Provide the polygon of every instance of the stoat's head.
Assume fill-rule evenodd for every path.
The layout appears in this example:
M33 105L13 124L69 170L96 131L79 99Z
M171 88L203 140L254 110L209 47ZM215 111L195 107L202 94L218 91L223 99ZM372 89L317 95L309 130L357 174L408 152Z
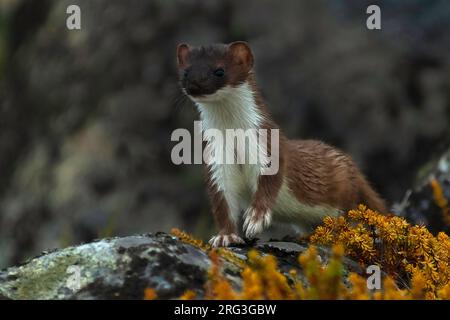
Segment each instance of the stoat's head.
M224 94L244 83L251 73L253 65L253 55L250 48L246 42L238 41L227 45L223 44L196 47L192 47L186 44L180 44L177 48L177 58L180 82L183 92L196 102L209 101L213 101L224 98Z

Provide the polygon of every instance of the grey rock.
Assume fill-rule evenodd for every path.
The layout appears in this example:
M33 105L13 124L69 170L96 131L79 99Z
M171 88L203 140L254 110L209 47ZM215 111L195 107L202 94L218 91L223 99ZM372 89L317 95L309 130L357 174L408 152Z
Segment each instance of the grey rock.
M185 244L166 234L156 234L107 239L44 254L20 266L10 268L0 274L0 295L13 299L142 299L145 288L150 287L156 289L160 297L174 297L180 295L185 288L201 289L210 263L207 255L191 246ZM79 270L79 276L73 270Z
M157 233L117 238L102 239L94 242L45 253L19 266L11 267L0 272L0 298L7 299L143 299L145 288L154 288L159 298L168 299L179 297L186 289L197 291L198 297L202 297L207 276L211 263L208 255L198 248L182 242L170 235L163 233ZM249 249L255 247L263 254L272 254L278 259L280 269L288 278L290 269L297 269L301 281L305 282L296 257L307 249L307 244L270 241L257 243L251 247L235 247L229 248L238 258L245 259ZM223 274L237 290L241 286L240 267L225 258L223 264ZM361 272L355 262L344 260L345 272L352 271ZM328 252L325 248L318 251L323 261L327 260Z
M435 233L443 231L449 234L450 230L450 221L445 219L445 212L438 204L435 199L431 182L434 178L437 181L442 191L443 196L449 203L450 198L450 148L436 159L432 160L422 168L419 172L416 184L412 188L407 191L403 200L397 207L395 211L406 218L410 222L416 224L424 224L431 232ZM449 209L450 202L447 206Z

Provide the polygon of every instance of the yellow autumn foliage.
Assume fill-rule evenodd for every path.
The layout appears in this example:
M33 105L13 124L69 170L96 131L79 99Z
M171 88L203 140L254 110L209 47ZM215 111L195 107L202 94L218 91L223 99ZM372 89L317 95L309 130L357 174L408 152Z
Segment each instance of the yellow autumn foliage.
M360 262L364 266L376 264L394 280L407 279L417 290L412 292L416 298L426 298L431 299L440 297L439 292L450 282L450 241L448 235L442 232L435 237L423 226L411 226L403 218L396 216L388 216L382 215L361 205L358 209L349 211L347 215L335 218L329 217L325 218L323 225L318 227L310 238L310 243L318 245L332 245L339 244L343 246L346 255Z
M448 225L450 225L450 208L449 201L445 198L443 189L441 185L437 179L433 178L430 181L430 185L432 189L434 201L436 204L441 210L443 217L444 222Z
M247 260L240 259L231 251L225 248L214 249L189 235L177 229L173 229L172 233L184 242L194 246L209 254L212 263L205 286L205 295L201 298L226 300L241 299L250 300L269 299L273 300L288 299L342 299L361 300L450 299L450 239L445 233L440 233L435 237L424 226L411 226L403 218L396 216L385 216L360 205L357 210L350 210L347 215L335 218L327 217L310 237L310 247L298 257L299 267L302 271L302 278L294 268L287 274L280 272L275 256L260 253L253 249L249 251ZM352 272L345 277L342 260L345 255L359 262L363 268L369 265L377 265L388 275L383 278L382 290L368 290L366 277ZM237 289L222 273L223 261L227 261L239 267L241 271L242 285ZM327 264L322 263L316 245L331 246L332 252ZM198 299L197 293L188 289L180 298L185 299ZM407 286L399 287L399 283L407 282Z

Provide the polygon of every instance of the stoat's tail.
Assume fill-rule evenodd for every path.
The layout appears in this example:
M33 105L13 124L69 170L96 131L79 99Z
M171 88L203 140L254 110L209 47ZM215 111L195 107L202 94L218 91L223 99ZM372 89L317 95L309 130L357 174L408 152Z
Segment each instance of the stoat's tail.
M374 190L366 179L362 175L360 183L360 196L359 203L366 205L370 209L374 210L382 214L387 214L388 210L387 206L385 202L378 193Z

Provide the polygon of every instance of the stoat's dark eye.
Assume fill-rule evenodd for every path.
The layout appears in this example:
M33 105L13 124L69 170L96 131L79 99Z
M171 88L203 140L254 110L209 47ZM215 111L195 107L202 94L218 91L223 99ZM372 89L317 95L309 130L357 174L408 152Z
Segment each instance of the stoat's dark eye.
M214 71L214 75L218 77L223 77L225 74L225 72L223 68L219 68L215 70Z

